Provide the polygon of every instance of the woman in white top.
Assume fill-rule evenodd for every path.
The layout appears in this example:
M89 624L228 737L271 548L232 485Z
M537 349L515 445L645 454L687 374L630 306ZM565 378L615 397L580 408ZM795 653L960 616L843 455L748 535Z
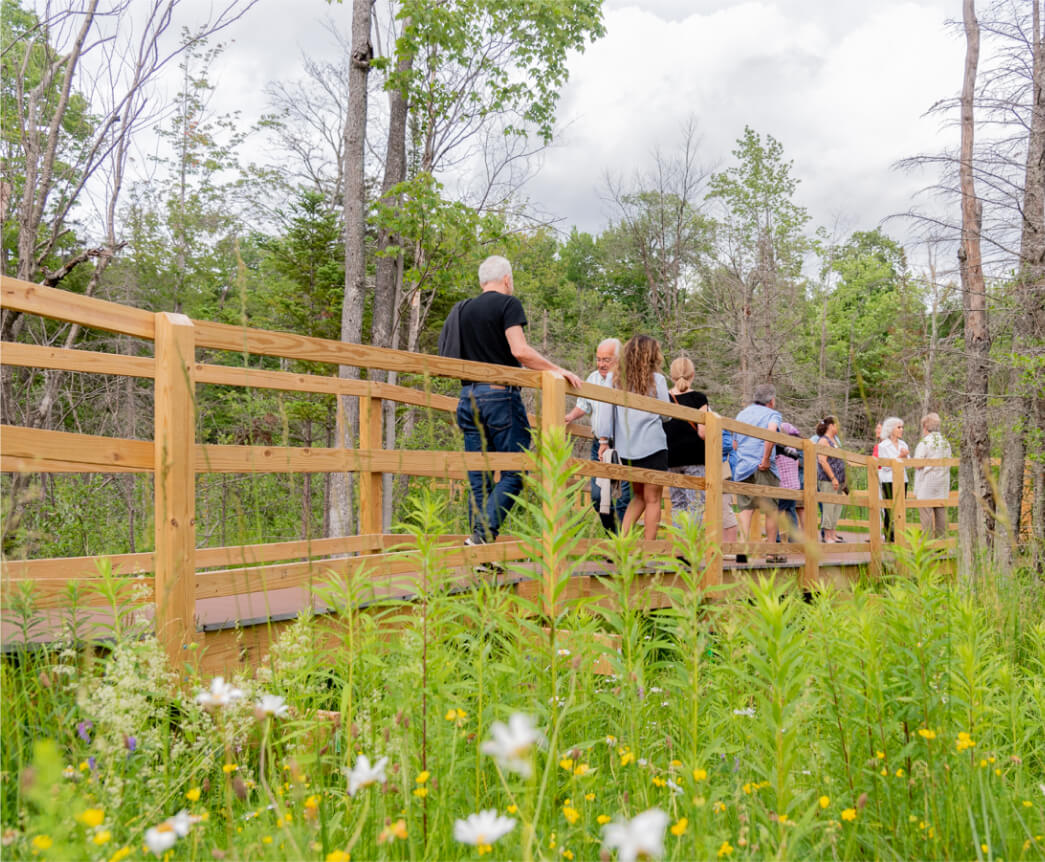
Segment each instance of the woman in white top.
M666 436L661 415L637 409L602 404L596 412L594 429L600 443L599 458L608 446L611 437L622 463L630 466L667 472L669 466ZM669 395L665 378L657 369L663 367L664 360L659 343L648 335L635 335L624 346L618 370L613 376L612 385L615 389L668 401ZM627 533L642 517L645 539L655 540L661 514L662 485L631 481L632 498L625 512L621 528L622 533Z
M946 466L924 466L915 468L914 497L919 500L948 498L950 493L950 468ZM952 452L949 442L939 433L940 417L934 412L926 415L921 422L923 436L915 449L914 458L952 458ZM918 508L923 535L940 539L946 536L947 525L946 506Z
M904 427L903 420L898 417L888 417L882 424L882 438L878 446L878 459L901 460L908 458L910 454L908 445L901 439ZM879 479L883 499L891 501L894 497L894 481L902 482L906 487L907 479L906 470L901 468L899 477L894 477L891 465L879 467ZM883 514L886 542L894 542L894 533L891 508L891 503L889 508L883 509Z

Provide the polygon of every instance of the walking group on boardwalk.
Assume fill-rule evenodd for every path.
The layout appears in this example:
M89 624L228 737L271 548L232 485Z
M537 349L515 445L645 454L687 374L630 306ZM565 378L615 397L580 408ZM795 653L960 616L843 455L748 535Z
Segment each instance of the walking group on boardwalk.
M802 433L780 415L775 386L767 382L756 385L751 402L736 415L736 421L795 438L796 446L786 446L741 433L723 432L722 452L706 452L704 424L580 397L563 419L568 424L588 415L594 433L590 458L635 467L703 478L709 457L721 458L725 477L752 486L751 494L722 495L723 542L736 542L738 529L748 542L755 510L763 512L766 542L777 543L779 535L800 535L806 518L815 516L795 500L773 500L755 489L763 488L803 489ZM440 352L447 356L559 373L575 388L582 383L577 375L552 363L525 341L526 312L516 297L510 261L493 255L479 266L480 294L453 307L440 339ZM706 394L693 388L696 370L690 358L681 355L670 363L671 386L662 372L665 361L659 342L649 335L636 334L623 344L616 337L603 340L596 349L596 367L585 382L713 413ZM468 452L516 452L530 448L530 429L519 387L463 380L456 417ZM661 518L662 485L639 481L621 482L591 479L591 501L606 531L629 530L642 521L645 539L656 539ZM523 483L519 471L503 470L497 482L490 471L469 471L469 546L494 541ZM877 428L873 456L886 461L877 470L882 500L893 500L899 483L907 487L907 469L891 467L913 456L903 438L904 422L898 417L887 417ZM946 499L950 489L949 466L916 466L913 496L924 501ZM817 489L824 494L849 494L845 459L820 452L816 464ZM914 459L951 458L950 445L940 432L940 416L930 412L921 419L922 435ZM703 517L704 491L690 488L670 487L672 516ZM837 529L844 504L835 501L820 503L820 537L826 544L846 541ZM945 506L919 507L923 533L941 539L947 530ZM840 449L838 418L828 414L817 425L812 441ZM883 510L886 541L895 539L888 506ZM786 562L784 555L772 553L765 558L769 564Z

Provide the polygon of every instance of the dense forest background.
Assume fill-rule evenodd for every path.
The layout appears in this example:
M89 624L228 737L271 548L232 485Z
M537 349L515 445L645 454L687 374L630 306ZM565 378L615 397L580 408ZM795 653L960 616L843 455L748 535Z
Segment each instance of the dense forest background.
M956 259L962 238L958 152L912 154L912 163L935 169L934 210L839 236L812 222L783 144L768 130L738 129L732 154L702 153L696 118L628 174L608 167L604 192L614 217L598 235L543 222L523 183L551 138L568 55L603 34L599 0L558 0L532 16L524 5L481 0L440 4L403 0L384 9L356 0L341 63L306 62L302 79L268 84L271 112L257 128L212 111L209 70L225 48L221 40L239 16L262 14L248 0L226 3L212 20L171 40L169 3L71 3L46 18L13 0L2 0L2 266L5 274L155 311L431 353L449 307L477 290L476 267L491 252L511 258L532 344L555 361L585 376L601 338L645 332L660 338L667 358L688 354L715 410L732 415L747 402L757 381L774 381L784 416L808 436L823 414L838 415L848 448L869 450L875 423L890 414L905 417L912 438L925 411L939 411L956 452L968 406L967 303ZM1037 483L1036 522L1040 533L1045 412L1042 176L1045 172L1041 9L1034 3L996 3L981 11L981 32L996 47L977 75L975 161L990 331L988 420L991 453L1011 460L1001 470ZM152 483L136 476L3 475L5 555L54 556L140 551L151 548ZM320 476L204 476L199 482L199 544L212 545L337 534L352 530L350 488ZM2 420L9 424L151 440L152 385L138 380L4 367ZM342 435L333 398L198 386L199 439L203 442L334 446ZM3 312L2 339L137 355L152 349L145 342ZM386 447L458 448L457 429L444 417L386 405ZM174 103L157 106L152 87L173 66L180 70L181 88ZM1023 504L1001 474L989 521ZM250 364L327 374L339 369L251 357ZM386 523L395 522L408 487L389 482ZM935 110L958 121L959 100L942 93ZM143 158L141 140L157 133L163 146ZM243 356L211 354L206 361L242 364Z

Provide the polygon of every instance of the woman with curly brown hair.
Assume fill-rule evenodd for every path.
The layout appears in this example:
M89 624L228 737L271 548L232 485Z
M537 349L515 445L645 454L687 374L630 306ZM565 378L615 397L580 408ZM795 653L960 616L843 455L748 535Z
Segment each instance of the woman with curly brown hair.
M613 438L621 463L629 466L666 471L668 467L667 439L660 414L601 403L596 412L594 427L600 443L599 456L608 446L608 439ZM618 390L668 401L669 397L665 377L660 373L664 360L659 343L649 335L635 335L624 346L617 372L613 375L612 386ZM661 514L662 486L632 481L632 499L624 515L622 531L627 532L643 517L645 539L655 540Z

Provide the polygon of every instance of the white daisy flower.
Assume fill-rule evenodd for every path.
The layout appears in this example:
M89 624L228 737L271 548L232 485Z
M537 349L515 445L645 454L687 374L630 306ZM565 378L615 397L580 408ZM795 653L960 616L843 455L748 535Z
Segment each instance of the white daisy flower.
M264 694L256 704L255 710L257 715L261 718L271 716L277 718L285 718L289 713L289 709L283 697L271 694Z
M614 822L603 827L603 849L607 852L616 848L619 862L635 862L639 859L658 859L664 854L664 833L669 821L669 815L656 807L646 811L629 820Z
M386 778L384 769L389 758L381 757L371 766L369 759L366 755L360 754L357 759L353 768L345 771L348 778L348 795L352 796L359 790L372 784L385 782Z
M205 708L209 709L227 707L234 701L243 697L243 691L224 681L223 677L218 676L213 679L209 691L203 691L196 695L196 701Z
M514 819L499 815L495 809L489 809L471 815L465 820L456 820L454 824L454 838L459 842L475 846L480 854L490 851L491 845L513 829L516 821Z
M155 827L147 829L144 836L145 843L150 851L159 858L175 845L178 836L169 822L164 822Z
M494 757L501 767L520 774L524 777L529 777L532 772L530 755L535 745L541 741L542 735L535 727L531 716L521 713L514 713L510 717L507 725L499 721L495 721L490 728L492 739L482 742L481 751Z

